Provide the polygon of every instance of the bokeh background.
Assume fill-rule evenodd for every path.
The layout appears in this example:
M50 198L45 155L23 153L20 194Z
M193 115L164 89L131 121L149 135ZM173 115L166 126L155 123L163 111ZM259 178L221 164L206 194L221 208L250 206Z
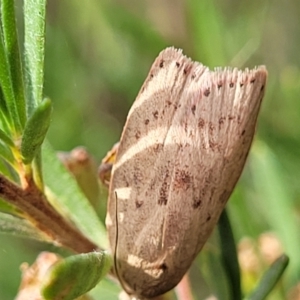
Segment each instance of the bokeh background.
M256 136L245 171L228 205L228 210L239 248L244 291L250 291L270 260L284 250L290 257L291 261L284 278L269 299L300 299L297 295L297 285L300 279L300 224L299 220L300 210L300 61L299 57L300 35L300 2L296 0L285 1L281 0L266 1L252 0L186 0L151 0L139 1L109 0L69 1L52 0L48 2L47 17L45 78L45 92L54 102L53 121L47 137L55 149L68 151L79 145L84 145L99 161L119 138L129 109L142 84L153 61L161 50L170 45L183 49L185 54L211 67L228 65L243 68L263 64L267 66L269 77L266 94L259 117ZM20 279L19 265L25 261L32 263L39 252L52 247L7 236L0 236L0 299L14 299ZM195 288L200 290L197 282L202 263L200 258L191 273ZM22 1L15 1L21 16ZM197 299L207 296L199 291Z

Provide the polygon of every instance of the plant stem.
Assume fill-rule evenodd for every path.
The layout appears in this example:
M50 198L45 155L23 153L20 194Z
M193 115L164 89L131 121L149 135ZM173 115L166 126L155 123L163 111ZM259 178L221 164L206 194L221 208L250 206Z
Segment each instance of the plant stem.
M33 184L29 184L27 188L23 189L7 179L0 173L0 197L21 210L28 216L28 220L32 222L34 226L50 237L50 238L54 243L65 247L77 253L86 253L95 251L98 247L83 235L57 212L49 203L43 193Z

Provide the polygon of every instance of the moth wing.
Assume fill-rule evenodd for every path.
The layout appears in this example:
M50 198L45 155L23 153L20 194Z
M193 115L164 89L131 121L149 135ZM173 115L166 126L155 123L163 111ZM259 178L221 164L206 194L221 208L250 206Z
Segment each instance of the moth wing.
M178 95L183 87L186 79L185 77L180 76L182 72L186 72L193 66L193 62L189 59L182 55L181 51L176 50L173 48L168 48L161 52L154 62L146 79L139 93L128 114L126 123L123 130L114 167L112 174L108 205L108 213L106 221L109 232L110 243L115 249L116 235L116 211L121 209L121 205L133 205L125 210L129 212L129 209L134 209L142 203L143 199L134 199L133 193L137 193L142 187L146 187L151 180L157 176L155 166L161 163L157 158L163 150L162 145L173 119L179 100ZM148 200L142 208L146 210L154 207ZM120 233L119 238L128 235ZM117 222L122 222L122 215ZM136 238L131 235L132 242ZM119 204L118 209L115 203Z
M239 177L249 150L254 133L256 120L262 97L266 78L266 71L264 67L244 72L234 69L209 71L206 67L185 57L177 50L170 48L163 51L155 61L145 82L129 113L122 135L119 149L111 180L107 223L111 245L117 259L116 268L119 278L127 290L150 298L171 289L178 283L207 239L217 221L222 210Z

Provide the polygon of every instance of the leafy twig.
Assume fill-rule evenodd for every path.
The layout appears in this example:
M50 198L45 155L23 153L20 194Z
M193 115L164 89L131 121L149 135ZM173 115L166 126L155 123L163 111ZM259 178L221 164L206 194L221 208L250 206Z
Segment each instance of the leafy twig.
M65 220L49 203L44 195L34 184L30 184L27 189L23 189L7 179L0 173L0 196L8 202L18 208L27 215L29 220L39 229L52 239L54 242L78 253L85 253L93 251L98 247L85 237L74 227Z

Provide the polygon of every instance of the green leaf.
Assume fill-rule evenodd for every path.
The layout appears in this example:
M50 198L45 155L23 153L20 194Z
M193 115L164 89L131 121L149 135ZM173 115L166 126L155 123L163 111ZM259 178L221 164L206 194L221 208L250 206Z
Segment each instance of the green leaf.
M37 151L36 155L33 161L32 165L34 176L34 181L36 184L40 189L40 190L44 190L43 176L42 171L42 152L40 148L39 151Z
M44 69L45 35L45 14L46 0L25 0L24 3L25 41L25 58L26 78L25 78L28 114L30 115L38 103L42 101L43 97Z
M292 202L293 196L288 188L288 185L282 176L284 168L281 164L280 160L264 142L257 142L253 144L251 156L249 158L250 166L253 177L254 188L259 198L264 200L259 202L260 208L260 213L270 225L273 231L275 231L293 263L288 270L288 276L293 278L295 280L298 278L300 262L300 258L299 254L300 244L298 217Z
M1 139L3 143L13 147L14 145L14 144L10 137L1 129L0 130L0 141Z
M112 282L112 281L106 278L103 278L96 287L89 292L89 296L90 295L94 298L92 299L97 299L114 300L119 299L119 295L121 291L121 288L119 284L116 284L116 282Z
M6 201L1 198L0 199L0 212L8 214L17 215L21 215L21 212L16 208L8 203Z
M275 261L265 273L261 279L257 287L251 295L247 297L247 300L261 300L265 299L272 290L281 277L289 262L289 257L284 254L283 254Z
M1 142L0 143L0 156L8 162L13 165L14 161L14 159L13 155L11 151L6 145Z
M44 140L51 121L52 104L50 99L47 98L41 103L36 107L31 116L26 123L22 139L21 150L23 161L25 164L29 164L37 154Z
M231 292L229 288L228 280L222 262L221 251L219 243L219 239L218 235L216 231L214 231L196 259L196 264L201 272L206 283L209 287L210 291L214 294L217 299L222 300L231 300Z
M69 152L58 152L57 154L60 160L69 171L75 178L78 185L81 189L84 194L89 201L98 213L99 206L101 202L100 199L100 190L98 174L97 169L97 164L95 160L91 154L84 148L84 147L80 146L75 148ZM100 211L99 217L104 221L106 213L106 207ZM104 212L104 214L101 213Z
M72 300L86 293L90 290L105 276L112 266L112 258L105 252L91 252L93 253L75 255L58 262L49 270L45 280L42 284L42 293L45 298L50 300L57 299Z
M237 300L242 299L241 285L239 265L238 260L235 242L231 226L226 210L224 210L221 215L218 223L218 227L220 238L222 260L223 262L225 271L230 285L231 293L231 298Z
M12 80L11 75L8 58L3 39L3 34L1 31L0 44L0 83L2 91L3 97L4 102L1 102L1 110L2 118L14 129L15 133L20 132L21 126L19 120L18 112L14 95ZM0 8L3 8L2 4Z
M13 181L18 181L18 177L14 169L15 165L14 166L15 161L13 161L14 157L13 159L12 153L6 148L8 147L4 147L0 141L0 157L1 155L0 162L0 174L4 175L5 177L10 179ZM1 152L3 149L8 156L9 156L8 159L12 160L10 161L6 160L3 156Z
M0 87L0 125L3 130L7 135L11 136L12 133L10 128L11 128L9 121L8 115L9 116L7 108L5 101L4 95L1 86Z
M47 237L42 234L42 232L35 228L30 222L25 219L20 218L12 215L1 212L0 213L0 233L8 234L13 235L24 238L30 239L34 239L40 241L44 241L42 242L48 241Z
M16 24L15 16L14 1L10 0L2 0L2 14L3 30L5 46L7 52L9 65L10 67L11 77L14 93L19 120L22 127L25 125L26 119L26 113L24 92L23 75L20 56Z
M74 178L67 171L57 157L56 153L53 151L48 143L43 143L43 155L44 179L48 188L46 191L47 197L53 206L62 214L69 219L88 237L95 243L101 247L107 250L108 243L106 231L103 225L100 221L95 211L78 186Z

